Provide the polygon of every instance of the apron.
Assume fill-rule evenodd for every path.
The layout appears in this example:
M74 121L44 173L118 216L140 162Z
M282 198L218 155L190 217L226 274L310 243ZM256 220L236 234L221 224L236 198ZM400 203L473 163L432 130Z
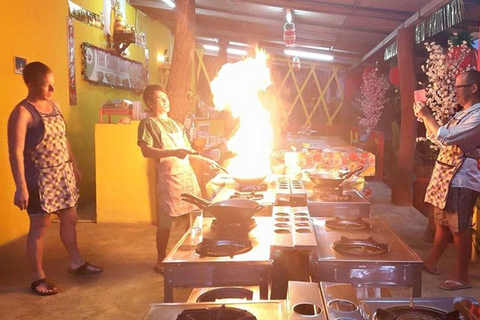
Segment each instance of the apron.
M464 153L462 151L457 145L450 145L448 146L442 147L436 161L430 181L427 188L424 201L433 205L441 209L445 208L448 193L451 180L457 171L463 163L465 159ZM463 117L458 119L454 118L448 123L447 128L452 125L457 125Z
M176 157L169 157L163 158L156 162L157 184L157 208L167 213L172 217L176 217L190 212L199 208L192 204L182 201L181 196L182 193L189 193L194 195L201 196L200 189L194 172L191 166L187 156L183 160ZM177 129L177 132L167 132L161 122L158 118L153 118L161 130L162 138L162 142L165 150L182 149L189 149L185 142L183 132L176 122L172 121Z
M73 165L68 152L65 122L60 112L54 104L52 105L57 115L44 115L38 111L44 126L44 134L42 139L36 147L29 153L33 161L35 168L39 190L40 206L45 212L50 213L74 207L77 203L79 196L73 169Z

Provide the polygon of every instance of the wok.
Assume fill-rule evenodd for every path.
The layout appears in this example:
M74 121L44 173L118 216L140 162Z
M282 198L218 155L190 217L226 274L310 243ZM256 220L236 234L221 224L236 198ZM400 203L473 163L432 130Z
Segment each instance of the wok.
M181 194L182 200L188 202L197 206L203 210L209 211L218 221L226 223L244 223L251 219L254 214L264 208L263 206L252 200L244 199L234 199L224 200L213 203L209 201L191 194L183 193L185 194Z
M311 173L307 171L305 172L310 179L316 186L328 188L335 188L339 186L343 182L354 174L362 170L363 168L363 164L355 170L343 173L337 176L333 176L329 174L319 173Z
M239 184L243 186L248 185L246 186L257 185L264 181L266 177L266 175L264 175L262 176L250 178L245 178L232 176L233 179ZM220 170L224 172L229 175L231 174L223 167L217 164L214 165Z
M243 186L247 185L245 186L257 185L264 181L266 177L266 175L258 177L250 178L232 177L236 182Z

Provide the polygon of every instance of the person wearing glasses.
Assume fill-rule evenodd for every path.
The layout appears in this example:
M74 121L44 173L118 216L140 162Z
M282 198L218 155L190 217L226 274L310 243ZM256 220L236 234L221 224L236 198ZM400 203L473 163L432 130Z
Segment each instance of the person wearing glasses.
M440 150L425 197L425 201L434 205L436 232L432 249L428 257L423 263L424 270L435 275L440 274L437 264L448 245L452 241L455 248L457 264L454 273L438 285L441 289L451 291L470 288L468 272L472 243L470 232L473 212L480 190L480 72L472 70L457 75L455 85L455 93L458 104L463 108L455 114L447 124L440 126L424 103L416 103L415 114L425 125L429 139L436 143L440 146Z
M68 253L70 259L68 273L79 275L95 274L102 272L102 268L92 265L84 260L78 249L76 228L77 218L76 205L79 197L76 182L80 180L80 174L66 136L66 125L58 104L52 100L54 89L54 78L52 70L46 65L40 62L33 62L26 65L23 71L23 78L28 90L27 97L14 108L8 120L8 145L11 170L16 186L14 197L14 205L21 210L27 210L30 222L30 226L27 238L27 256L33 270L34 280L31 284L31 290L38 295L52 295L58 292L57 287L47 281L42 262L44 245L44 236L50 224L52 213L57 215L60 221L60 238Z
M161 263L166 256L166 250L173 222L176 217L182 217L178 223L186 228L188 224L188 214L197 207L181 200L181 193L189 193L197 196L201 196L199 185L189 160L198 161L212 169L217 165L215 161L200 155L192 149L182 126L167 115L170 110L170 103L167 95L161 86L153 84L146 87L143 93L143 99L147 107L148 117L141 120L138 129L138 136L137 143L144 157L156 160L155 167L157 178L156 185L157 207L157 231L156 235L157 255L157 263L153 270L159 274L163 274Z

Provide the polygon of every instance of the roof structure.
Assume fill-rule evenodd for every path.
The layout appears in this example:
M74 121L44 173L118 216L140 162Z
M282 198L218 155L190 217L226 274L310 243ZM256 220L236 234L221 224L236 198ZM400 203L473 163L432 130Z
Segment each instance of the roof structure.
M217 41L226 41L250 44L258 44L272 54L279 56L284 55L283 26L286 21L286 10L291 9L292 19L296 27L296 49L307 51L333 55L335 64L352 69L362 64L368 64L383 59L385 47L394 41L397 29L418 23L453 0L196 0L196 36L198 45L207 44ZM141 11L165 24L173 31L174 25L174 16L173 9L161 0L130 0L131 4ZM480 0L463 0L465 10L463 22L455 26L459 30L479 32Z

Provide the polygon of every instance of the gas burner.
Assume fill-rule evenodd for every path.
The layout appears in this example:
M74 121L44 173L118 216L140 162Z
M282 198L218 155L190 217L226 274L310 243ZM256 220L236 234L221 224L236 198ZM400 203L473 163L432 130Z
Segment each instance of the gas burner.
M226 307L224 304L220 307L216 308L211 308L189 309L185 310L177 316L176 320L206 320L210 319L223 320L255 320L257 319L254 315L247 311L242 309L230 307Z
M265 183L262 183L258 184L254 184L248 185L238 184L237 189L238 191L243 192L252 192L267 191L268 189L268 185Z
M345 231L349 231L364 230L369 229L371 228L371 224L359 217L354 219L341 218L337 216L333 219L325 221L325 226L331 229Z
M384 309L378 308L373 317L374 320L441 320L459 320L459 312L455 311L448 313L445 311L439 309L423 306L417 306L413 307L407 306L395 306Z
M374 240L372 236L366 239L350 239L346 237L342 236L340 241L337 241L332 244L332 248L337 252L342 254L360 256L372 256L381 255L385 254L389 252L389 248L387 244L382 244Z
M256 201L261 200L264 198L263 194L260 194L254 191L253 191L245 193L237 192L236 192L228 198L231 199L244 199Z
M252 244L250 240L213 240L205 238L204 237L203 241L196 246L195 251L198 254L202 257L228 257L233 258L234 255L240 254L248 252L252 249ZM229 317L224 319L230 319Z

